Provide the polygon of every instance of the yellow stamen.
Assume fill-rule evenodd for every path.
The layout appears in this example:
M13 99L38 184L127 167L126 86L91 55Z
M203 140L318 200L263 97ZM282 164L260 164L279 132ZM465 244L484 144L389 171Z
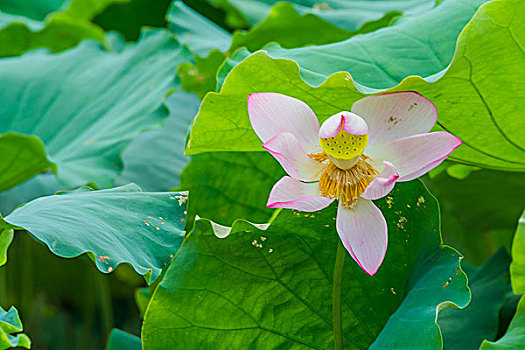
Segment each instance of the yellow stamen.
M321 175L319 185L322 195L331 198L340 200L345 207L351 208L356 202L358 197L362 194L378 172L373 166L367 162L371 159L362 153L356 165L349 169L342 169L336 166L325 152L313 154L308 155L318 162L326 164L321 171Z

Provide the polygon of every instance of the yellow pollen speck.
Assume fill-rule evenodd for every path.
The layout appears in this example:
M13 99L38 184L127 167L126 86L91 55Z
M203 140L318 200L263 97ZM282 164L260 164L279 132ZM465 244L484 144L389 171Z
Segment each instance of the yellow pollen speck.
M407 218L402 216L401 216L398 221L397 226L398 229L403 229L405 225L407 222Z
M363 154L352 168L344 170L339 168L330 160L325 152L311 154L308 156L325 165L321 171L321 175L319 185L322 195L326 197L340 200L344 206L350 208L356 203L357 199L366 189L368 185L379 172L368 163L369 157Z

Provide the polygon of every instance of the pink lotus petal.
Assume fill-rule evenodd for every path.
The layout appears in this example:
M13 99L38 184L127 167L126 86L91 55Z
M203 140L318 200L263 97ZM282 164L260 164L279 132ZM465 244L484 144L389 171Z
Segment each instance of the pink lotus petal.
M385 257L388 239L387 234L387 226L386 221L383 215L373 202L359 197L355 206L351 209L345 208L339 203L336 222L337 231L344 246L361 268L370 275L374 275L377 271Z
M461 145L462 141L448 132L441 131L425 134L415 135L394 141L381 150L381 158L389 161L393 164L401 177L396 181L409 181L424 174L438 165L455 149Z
M367 123L359 116L350 112L344 111L336 114L328 118L322 125L319 131L319 138L325 139L336 136L339 132L342 126L344 131L354 135L366 135L368 131Z
M254 130L261 140L265 142L282 132L289 132L296 136L301 145L306 152L311 153L314 151L314 147L318 144L318 139L319 123L313 111L303 102L299 100L285 95L274 93L255 93L248 96L248 112L251 124Z
M306 154L298 140L293 134L286 132L282 132L272 138L262 145L263 147L271 153L279 162L290 176L297 180L310 181L318 179L323 166L322 164L314 160Z
M384 161L385 166L381 174L378 175L368 186L365 191L361 196L362 197L369 200L376 200L385 196L394 188L396 180L400 177L392 163Z
M270 194L267 206L269 208L282 208L300 210L298 211L312 212L324 209L332 203L333 199L322 196L319 187L318 183L306 183L299 181L287 176L283 176L274 186Z
M408 91L404 92L397 92L368 96L354 103L351 110L365 120L369 128L369 140L366 153L370 155L374 158L376 151L392 141L402 138L417 134L426 133L430 131L434 125L437 119L437 110L434 104L429 100L418 93L413 91Z

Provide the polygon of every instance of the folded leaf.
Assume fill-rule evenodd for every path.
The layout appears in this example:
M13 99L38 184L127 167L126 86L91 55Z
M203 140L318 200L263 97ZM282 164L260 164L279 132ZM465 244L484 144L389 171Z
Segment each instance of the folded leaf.
M186 204L187 194L174 192L170 193L141 192L139 187L134 184L107 190L91 191L85 188L68 193L39 198L15 210L0 222L0 227L19 228L27 230L33 237L47 245L51 252L62 257L72 258L87 252L91 255L98 269L105 273L111 272L121 263L130 263L138 274L147 274L150 282L155 279L177 251L184 237L184 228L186 217Z
M0 192L25 181L38 174L48 169L56 170L56 166L47 159L45 147L42 142L38 137L19 134L17 133L6 133L0 135L0 154L2 155L0 159Z

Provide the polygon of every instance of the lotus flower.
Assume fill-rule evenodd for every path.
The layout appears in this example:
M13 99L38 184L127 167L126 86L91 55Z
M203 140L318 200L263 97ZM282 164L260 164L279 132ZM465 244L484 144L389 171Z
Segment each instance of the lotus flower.
M343 245L358 265L370 275L374 275L382 263L386 252L388 238L386 221L382 213L372 201L386 196L393 188L396 182L410 181L426 173L441 163L462 141L449 133L442 131L429 133L437 119L437 109L429 100L417 93L409 91L389 93L365 97L352 105L351 112L343 111L330 117L320 126L316 116L310 107L300 100L278 93L253 93L248 98L248 112L252 127L263 143L263 147L274 156L288 174L277 182L270 193L267 206L271 208L285 208L308 212L319 211L338 199L336 228Z

